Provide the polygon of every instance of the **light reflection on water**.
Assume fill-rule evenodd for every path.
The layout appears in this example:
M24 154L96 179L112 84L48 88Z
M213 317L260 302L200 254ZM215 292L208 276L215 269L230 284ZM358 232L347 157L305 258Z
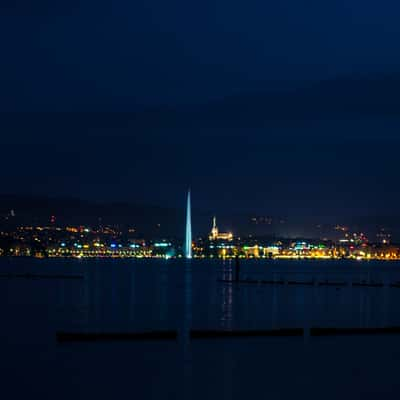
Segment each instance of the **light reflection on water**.
M193 260L189 263L174 261L116 262L98 261L73 264L47 260L33 265L18 263L7 264L6 268L34 271L36 267L49 274L61 271L67 273L84 272L84 280L47 280L0 279L0 286L3 294L7 292L7 301L14 305L32 307L36 304L46 307L47 311L52 313L58 329L181 329L186 332L192 327L202 329L269 328L323 326L371 326L400 325L398 307L400 296L400 288L388 287L389 283L400 281L400 267L393 263L370 264L326 263L242 263L242 279L308 282L312 280L323 282L344 282L346 286L333 286L273 284L238 284L228 282L234 279L234 262L200 262ZM364 287L350 286L351 282L385 283L385 287Z
M362 385L371 385L371 394L394 389L398 377L392 376L395 360L400 358L395 345L396 337L347 338L319 339L306 336L302 339L292 338L190 341L189 329L262 329L303 327L307 330L316 326L359 327L400 326L400 288L389 287L388 283L400 282L400 263L302 262L242 262L241 275L243 279L297 281L326 281L345 282L347 286L235 284L224 282L234 279L234 263L192 260L188 263L180 261L125 261L1 260L1 271L53 273L84 273L84 280L0 279L0 309L2 320L0 347L2 358L0 371L7 382L26 396L34 389L41 398L93 398L109 398L115 387L127 391L134 390L129 397L146 398L241 398L266 392L273 398L290 398L300 391L312 398L320 398L320 391L334 375L341 379L324 398L336 398L345 391L351 396L360 396ZM122 331L172 329L179 331L178 343L125 343L58 346L54 338L55 330ZM384 287L351 287L349 283L364 282L385 283ZM36 386L43 376L48 376L48 387ZM356 374L353 382L347 381L347 376L354 376L355 371L363 371L360 377ZM27 389L17 383L22 378ZM293 383L286 385L283 375ZM262 385L267 376L268 387ZM380 352L376 346L385 346ZM60 385L65 389L59 394Z

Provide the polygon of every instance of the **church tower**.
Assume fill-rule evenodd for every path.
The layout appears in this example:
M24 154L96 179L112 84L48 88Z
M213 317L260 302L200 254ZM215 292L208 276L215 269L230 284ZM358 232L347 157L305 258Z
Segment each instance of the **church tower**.
M213 219L213 224L211 232L210 239L214 240L217 239L218 235L218 228L216 224L216 216L214 216Z

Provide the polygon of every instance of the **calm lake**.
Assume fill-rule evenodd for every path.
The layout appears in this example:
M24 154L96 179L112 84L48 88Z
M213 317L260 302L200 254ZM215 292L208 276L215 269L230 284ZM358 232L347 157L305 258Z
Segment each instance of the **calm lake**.
M309 399L361 398L365 399L396 398L400 388L398 369L400 365L400 335L363 335L235 338L190 339L188 333L191 329L238 330L327 327L352 328L400 326L400 266L395 262L310 261L241 261L241 278L249 283L230 283L235 274L235 263L205 260L116 260L0 259L0 356L1 397L5 399L200 399L249 399L254 398L287 399L299 396ZM81 332L134 332L170 330L179 332L177 340L83 342L59 343L56 339L56 331Z

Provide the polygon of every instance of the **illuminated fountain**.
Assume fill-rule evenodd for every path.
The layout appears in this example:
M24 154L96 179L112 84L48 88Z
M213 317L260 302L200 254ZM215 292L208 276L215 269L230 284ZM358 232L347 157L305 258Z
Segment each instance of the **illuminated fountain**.
M189 189L187 196L187 200L186 221L186 226L185 247L185 256L188 260L192 258L192 237L191 216L191 202L190 191Z

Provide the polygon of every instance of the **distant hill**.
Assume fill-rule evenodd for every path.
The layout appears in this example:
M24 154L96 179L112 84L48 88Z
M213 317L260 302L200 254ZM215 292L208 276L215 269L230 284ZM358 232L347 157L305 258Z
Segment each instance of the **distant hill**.
M19 224L49 224L52 215L56 217L56 223L61 225L76 224L93 226L104 225L117 225L121 227L134 227L140 235L175 235L179 226L180 214L178 210L153 206L126 203L122 202L108 203L93 202L72 198L54 198L42 196L0 195L0 215L4 218L13 210L15 214L15 218L10 218L9 222L14 221Z
M121 229L134 228L138 237L156 238L161 237L171 237L184 238L185 210L123 202L102 203L72 198L55 198L43 196L0 195L0 224L10 226L37 224L49 225L51 216L56 216L56 224L63 225L84 225L96 227L100 224L117 226ZM230 230L236 235L272 236L289 237L325 237L332 238L339 234L332 229L337 224L345 225L354 231L362 231L370 236L371 240L375 240L375 234L382 228L393 234L394 239L400 242L400 216L371 216L365 217L355 216L351 218L332 218L297 216L279 217L270 215L271 221L254 222L253 218L258 214L225 212L217 214L217 222L221 231ZM193 226L195 235L205 235L210 231L212 213L204 210L193 210ZM11 209L15 215L11 217Z

